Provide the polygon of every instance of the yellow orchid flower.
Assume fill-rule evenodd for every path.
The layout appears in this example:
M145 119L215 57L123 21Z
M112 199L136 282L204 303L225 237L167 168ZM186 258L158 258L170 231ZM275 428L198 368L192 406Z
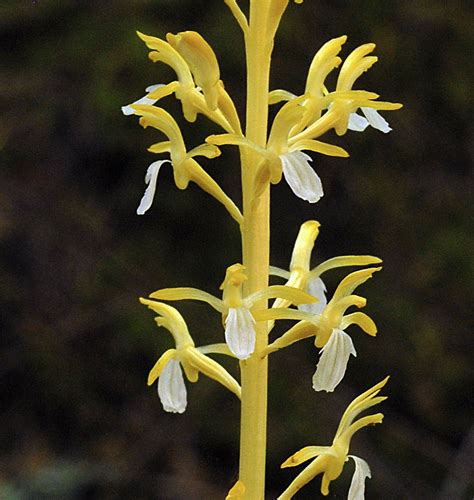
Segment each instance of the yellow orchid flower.
M219 364L204 354L211 352L224 352L220 347L207 346L196 348L183 317L176 309L166 304L141 298L140 302L147 306L159 315L156 319L157 326L162 326L169 330L175 341L175 347L166 351L158 360L151 370L148 377L148 385L152 385L158 378L158 394L165 411L175 413L183 413L187 405L187 393L181 368L182 367L189 382L196 382L200 372L220 383L240 398L241 391L238 382Z
M214 158L220 155L220 151L215 145L203 144L187 152L179 126L171 115L161 108L143 104L141 105L132 105L136 115L140 116L140 123L144 128L152 126L167 136L168 140L150 146L149 151L153 153L162 153L166 152L170 153L171 160L161 160L154 162L149 166L145 180L148 186L137 210L137 214L143 214L149 209L152 203L156 188L157 179L160 169L164 163L171 163L173 167L174 178L176 185L179 189L185 189L191 181L195 182L199 187L222 203L234 219L240 224L242 220L242 215L239 209L214 180L197 162L193 157L200 156Z
M397 110L403 106L397 103L377 101L378 94L370 92L352 89L355 81L377 61L377 57L368 55L376 48L374 43L365 44L353 50L343 63L338 78L335 92L328 92L324 84L324 80L328 73L340 64L341 60L337 55L347 37L343 36L332 40L326 44L322 48L316 55L308 75L306 93L308 97L302 105L306 108L306 113L300 125L294 128L289 143L292 145L302 140L315 139L334 127L337 135L344 135L348 130L363 131L369 125L385 133L391 130L386 121L378 114L377 110ZM360 108L364 114L365 118L355 113ZM328 110L321 116L323 109Z
M379 413L363 417L355 420L360 413L385 400L386 396L376 396L387 382L389 377L386 378L353 400L344 413L342 417L331 446L310 446L303 448L287 459L280 467L284 468L297 466L310 459L314 459L293 481L283 493L279 496L277 500L289 500L304 486L319 474L323 474L321 486L321 493L325 496L329 494L329 488L330 482L338 478L342 472L345 463L351 458L355 461L355 469L348 495L348 500L364 500L365 479L371 477L370 467L363 459L348 454L352 437L358 430L369 425L374 425L382 422L383 414Z
M159 84L147 87L145 96L130 105L122 107L122 112L126 115L134 114L134 105L148 104L152 105L161 99L174 93L177 99L181 101L184 116L187 121L194 122L198 113L203 114L229 132L237 133L241 131L239 118L233 102L219 77L220 73L216 57L212 49L202 36L191 30L174 35L168 32L167 41L137 32L139 36L151 50L149 57L153 62L163 62L171 67L179 79L165 85Z
M350 355L357 355L351 337L344 331L349 325L356 324L366 333L372 336L376 336L377 330L376 325L370 317L361 312L345 314L346 310L352 306L359 308L366 306L366 299L352 294L356 287L371 278L374 272L379 271L381 267L364 269L351 273L340 282L332 298L319 314L291 309L273 308L271 310L259 312L257 320L294 319L301 320L267 347L262 354L268 354L290 345L305 338L315 336L315 346L321 349L322 354L313 377L313 389L317 391L324 390L331 393L344 377Z
M320 223L314 220L310 220L302 224L296 239L291 259L289 271L284 270L274 266L270 266L270 275L278 276L287 279L286 285L289 286L302 289L319 300L310 304L302 304L298 306L298 309L316 314L320 314L327 305L326 292L326 287L320 276L327 271L335 268L355 266L362 266L374 264L379 264L383 261L378 257L367 255L354 255L340 256L329 259L310 270L311 255L316 239L319 234ZM276 308L287 307L289 304L281 299L276 299L272 307Z
M225 339L230 350L238 359L245 360L253 354L255 347L256 334L254 325L256 320L250 310L257 301L279 297L297 305L302 303L315 301L316 299L303 291L287 286L273 285L244 297L243 292L243 283L247 278L244 265L235 264L227 268L225 279L219 288L224 292L221 299L198 289L186 287L162 289L150 294L151 298L162 300L193 300L204 301L222 314L225 327Z

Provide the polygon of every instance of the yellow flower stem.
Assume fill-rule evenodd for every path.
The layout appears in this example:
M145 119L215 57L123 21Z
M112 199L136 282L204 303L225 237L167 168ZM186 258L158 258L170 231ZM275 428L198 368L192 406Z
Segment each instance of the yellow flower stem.
M268 330L266 322L258 322L256 326L257 340L254 354L247 360L241 362L241 384L242 388L241 409L240 462L239 478L245 486L245 498L251 500L262 500L265 494L266 431L267 421L267 384L268 372L267 357L263 357L259 354L268 346ZM245 283L244 295L247 296L268 286L269 254L269 190L268 186L261 195L258 203L253 203L254 180L260 158L256 152L247 148L241 148L242 171L243 210L242 241L243 261L248 279ZM264 148L267 140L269 78L272 40L268 38L266 25L271 0L251 0L249 26L246 36L247 82L246 138ZM254 311L266 308L267 300L261 300L254 305Z

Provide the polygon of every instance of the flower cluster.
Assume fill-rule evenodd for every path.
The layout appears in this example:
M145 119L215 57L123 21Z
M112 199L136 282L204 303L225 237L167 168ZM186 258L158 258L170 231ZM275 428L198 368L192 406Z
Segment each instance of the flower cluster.
M339 56L347 36L331 39L315 54L308 71L304 90L298 94L280 89L269 91L268 85L252 87L265 107L280 105L271 124L262 123L263 134L244 132L235 106L223 83L217 58L212 48L201 35L193 31L167 35L165 39L137 33L148 48L151 61L167 64L177 76L174 81L147 86L146 95L121 108L123 114L137 116L142 127L152 127L164 138L148 147L148 152L162 156L147 167L145 182L147 186L136 212L143 216L152 206L157 188L159 172L164 165L171 165L176 186L183 191L192 181L219 202L239 226L243 245L243 262L227 266L219 297L193 287L162 288L139 300L157 314L156 323L171 333L175 345L162 354L149 373L148 385L158 382L158 395L166 412L183 413L187 405L186 379L193 384L201 373L218 382L244 401L245 377L240 383L209 354L227 355L238 360L241 370L266 362L269 355L304 339L313 338L320 355L312 381L313 390L332 392L343 379L351 355L356 356L354 344L346 330L353 324L372 337L378 332L374 322L366 313L349 308L364 308L367 300L353 292L380 270L381 259L370 255L348 255L331 258L312 268L311 255L320 227L319 222L311 220L302 224L296 239L288 270L268 265L268 255L260 257L261 270L253 260L261 233L254 222L259 205L270 186L284 179L296 197L315 204L324 194L322 181L311 165L312 159L308 152L345 158L349 155L341 146L321 141L320 137L333 129L339 137L350 131L364 131L369 126L387 134L392 129L379 112L399 109L402 105L378 100L378 94L355 88L356 82L378 59L373 54L376 45L369 43L357 47L344 60ZM344 413L331 447L310 446L300 450L283 463L282 467L293 467L313 458L279 498L288 499L316 475L323 473L321 492L327 496L330 482L339 476L348 457L355 461L355 472L348 498L362 498L365 478L370 476L370 469L364 460L348 454L351 437L362 427L382 422L382 413L356 419L357 414L386 399L377 395L386 382L386 378L353 401ZM243 33L247 49L269 63L275 33L289 0L269 0L264 10L256 0L251 0L249 11L259 20L252 24L234 0L225 0ZM178 310L166 302L196 300L206 303L219 313L222 323L218 343L197 347L184 319ZM242 211L200 163L220 157L220 146L238 146L242 160ZM212 122L220 131L200 140L197 146L188 148L177 120L157 104L171 95L180 102L184 119L192 124L200 114ZM346 267L357 267L344 277L330 296L322 277L327 271ZM226 498L242 498L256 489L239 478ZM289 329L268 344L268 334L281 319L295 321ZM340 66L335 86L331 91L326 83L328 75ZM284 284L267 284L276 277L285 280ZM251 253L244 248L253 237ZM248 59L250 67L257 60Z

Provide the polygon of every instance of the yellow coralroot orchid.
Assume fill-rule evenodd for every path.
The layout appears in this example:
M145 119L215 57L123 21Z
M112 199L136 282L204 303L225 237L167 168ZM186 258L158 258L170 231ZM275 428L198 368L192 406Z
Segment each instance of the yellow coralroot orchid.
M356 131L363 131L369 125L385 133L391 130L386 121L378 114L377 110L397 110L403 106L397 103L377 101L378 95L372 92L352 89L355 81L377 61L377 57L368 55L375 49L375 44L365 44L355 49L346 59L342 65L338 78L335 91L329 93L323 82L331 70L339 66L342 60L337 55L348 37L342 36L326 43L315 56L309 72L305 94L308 98L303 102L306 112L303 116L303 120L293 130L293 134L289 141L292 145L303 140L314 139L333 128L338 135L344 135L348 129ZM359 108L363 112L365 118L355 113Z
M135 112L140 117L140 123L144 128L151 126L167 136L168 141L158 143L151 146L148 151L155 153L169 152L176 185L179 189L185 189L191 180L224 205L230 214L239 224L242 220L242 215L239 209L214 180L197 162L193 157L202 156L212 159L220 155L219 149L215 146L208 144L203 144L187 152L180 129L173 117L163 109L148 105L131 105ZM145 180L148 186L137 210L137 214L144 214L151 206L156 188L157 179L161 166L170 160L159 160L151 164L148 169Z
M364 269L351 273L340 282L332 298L319 314L289 309L273 309L260 315L257 319L299 319L300 321L267 347L263 354L268 354L292 344L302 339L315 336L315 346L321 348L321 355L313 379L313 389L317 391L324 390L331 393L344 377L350 355L357 355L351 337L344 331L349 325L356 324L366 333L372 336L376 336L377 330L376 325L370 317L361 312L345 313L348 308L352 306L359 308L366 306L366 299L352 294L356 287L368 280L374 272L379 271L381 267Z
M301 225L294 247L290 264L290 270L288 271L272 266L269 274L288 279L286 285L296 288L300 288L319 300L310 304L302 304L297 307L301 310L315 314L319 314L323 311L327 304L326 293L326 287L320 276L325 272L329 270L342 267L359 266L378 264L382 262L378 257L366 255L357 255L339 256L325 261L314 268L310 270L311 255L316 239L319 234L320 223L316 221L307 221ZM273 304L272 308L279 308L286 307L290 304L278 298Z
M386 397L377 395L387 382L389 377L386 378L367 391L353 400L346 410L343 415L331 446L309 446L300 450L286 460L281 466L282 468L298 466L310 459L314 459L293 481L283 493L279 496L277 500L289 500L304 486L318 475L323 474L321 486L321 493L325 496L329 494L329 488L330 482L336 480L342 472L345 463L351 458L355 461L355 469L348 495L348 500L364 500L365 479L371 477L370 468L364 460L348 454L352 437L359 430L364 427L381 423L384 415L379 413L363 417L355 420L360 413L384 401Z
M375 336L377 332L376 325L370 317L361 312L345 314L347 309L352 306L359 308L366 306L366 298L351 294L355 288L371 278L374 272L379 271L381 267L364 269L351 273L340 282L331 300L327 304L325 295L326 289L319 275L332 268L357 265L363 265L380 262L378 258L370 256L346 256L329 259L309 272L309 258L318 232L319 224L315 221L308 221L302 225L296 242L289 273L276 268L271 268L272 274L288 278L287 286L301 287L319 300L310 304L299 306L302 311L296 311L292 309L282 309L289 304L281 300L275 301L271 310L260 313L257 319L299 319L299 322L267 347L263 354L268 354L290 345L302 339L315 336L315 346L321 348L322 354L313 377L313 389L317 391L324 390L331 393L344 377L350 355L357 356L352 340L345 330L350 324L356 324L367 334Z
M162 289L150 294L151 298L162 300L197 300L206 302L222 314L225 327L225 339L230 350L237 358L244 360L250 357L254 352L256 339L255 324L256 320L252 314L251 309L256 302L261 300L279 297L297 305L302 303L311 302L317 300L301 290L287 286L274 285L245 297L243 295L243 284L247 279L244 266L240 264L234 264L227 269L225 278L220 288L223 292L222 300L202 290L187 287Z
M187 121L194 122L198 113L203 114L230 133L240 133L240 122L234 104L225 90L222 82L219 78L219 69L216 56L207 42L196 32L188 31L175 35L168 33L167 41L137 32L139 36L151 50L149 57L153 62L162 62L170 66L176 73L178 80L165 85L158 84L147 87L145 96L132 104L122 107L122 112L127 115L134 114L133 105L142 104L152 105L161 99L174 93L177 99L181 101L184 116Z
M181 368L182 367L189 382L196 382L200 372L218 382L235 394L240 398L241 390L237 381L219 364L202 352L222 352L207 348L196 348L185 322L179 312L174 308L166 304L141 298L140 302L148 307L159 315L156 319L157 325L167 328L174 338L176 347L168 350L160 357L150 372L148 378L148 385L152 385L158 378L158 394L165 411L175 413L183 413L187 405L187 393Z
M220 79L220 73L217 59L212 49L199 33L191 31L187 31L175 35L171 34L167 34L167 40L172 47L180 54L187 63L197 86L201 88L208 106L213 111L217 108L218 100L218 83Z

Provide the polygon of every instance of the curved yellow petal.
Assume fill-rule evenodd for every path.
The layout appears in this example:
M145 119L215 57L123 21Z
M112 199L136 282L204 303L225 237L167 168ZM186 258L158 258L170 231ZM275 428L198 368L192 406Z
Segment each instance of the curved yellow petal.
M308 446L303 448L294 454L281 464L280 468L284 468L297 466L306 461L331 450L331 447L325 446Z
M164 368L171 359L175 358L177 353L176 349L169 349L161 356L150 371L148 376L147 383L148 386L152 385L157 379L161 374Z
M320 264L310 271L311 277L318 277L328 270L341 267L358 266L363 266L373 264L378 264L383 261L379 258L374 256L364 255L361 256L357 255L349 255L347 256L340 256L329 259Z
M169 141L161 141L163 142L156 143L150 146L148 149L149 152L157 154L166 153L164 152L169 153L171 150L171 142Z
M140 297L140 302L161 316L156 322L161 326L165 326L173 336L178 349L184 346L195 345L189 333L186 323L180 313L173 307L163 303L141 298Z
M148 96L150 99L154 99L159 100L164 97L170 95L178 89L180 85L179 82L175 81L166 85L159 87L155 90L151 92Z
M375 48L375 44L369 43L360 46L351 52L342 65L337 82L337 90L347 90L351 89L356 79L360 77L362 73L366 71L376 62L378 58L373 56L368 56Z
M307 139L293 143L289 150L291 152L297 150L307 150L315 152L329 156L340 157L349 157L349 153L341 147L314 140Z
M335 302L339 300L343 297L347 296L353 292L357 287L372 277L375 272L380 271L383 267L379 267L375 268L369 268L356 271L351 273L344 278L339 284L330 302Z
M377 332L377 328L375 323L369 316L364 313L360 312L354 312L343 317L340 324L340 327L343 331L348 326L352 324L356 324L366 333L372 336L376 336Z
M217 158L221 153L220 149L216 146L212 144L201 144L188 152L187 156L190 158L197 156L203 156L209 159Z
M159 130L167 136L171 144L170 150L173 163L179 164L186 159L186 150L183 138L179 126L171 115L166 111L164 109L153 106L141 105L134 105L132 109L135 109L137 115L141 116L140 123L144 128L151 126Z
M294 270L299 269L309 272L311 255L314 245L316 239L319 234L320 223L314 220L310 220L302 224L298 233L295 243L290 264L290 272Z
M346 42L347 36L344 35L326 42L318 51L313 58L308 73L305 91L310 93L316 97L319 97L323 95L324 82L329 73L335 68L339 66L342 61L338 55L342 49L342 45Z
M269 275L271 276L275 276L280 277L284 279L289 279L290 275L290 272L275 266L269 266Z
M332 325L333 328L340 328L340 324L343 315L348 308L352 306L359 308L365 307L367 300L363 297L355 295L350 295L335 301L333 297L323 312L323 316L327 318L328 322Z
M175 288L167 288L156 291L150 294L151 298L162 300L168 300L172 301L177 300L196 300L206 302L219 312L223 313L223 301L210 294L199 289L188 287L177 287Z
M369 408L381 402L387 398L385 397L376 397L377 395L386 384L390 377L388 375L387 377L360 395L351 402L346 409L341 419L335 436L337 437L342 432L351 424L357 415Z
M180 54L167 42L156 37L150 36L137 31L137 34L142 41L144 41L147 47L155 51L149 54L150 59L155 62L157 61L161 61L173 68L177 75L179 80L182 85L195 86L188 66Z
M268 93L270 94L269 95L268 100L269 105L276 104L283 101L289 101L294 99L298 96L288 91L281 89L276 89Z
M166 36L168 42L182 57L188 65L194 78L195 84L202 88L206 102L210 110L216 110L218 101L218 92L217 85L220 78L220 72L216 55L210 46L200 34L194 31L181 32L176 35L169 33Z
M268 142L268 149L278 156L287 152L287 148L290 132L292 128L298 125L305 110L301 104L308 96L301 96L284 104L275 117L270 132Z
M298 288L296 288L286 285L272 285L262 290L255 292L247 297L246 296L245 302L251 307L252 304L261 300L276 298L285 299L290 304L298 305L314 303L318 301L318 299L302 290Z

